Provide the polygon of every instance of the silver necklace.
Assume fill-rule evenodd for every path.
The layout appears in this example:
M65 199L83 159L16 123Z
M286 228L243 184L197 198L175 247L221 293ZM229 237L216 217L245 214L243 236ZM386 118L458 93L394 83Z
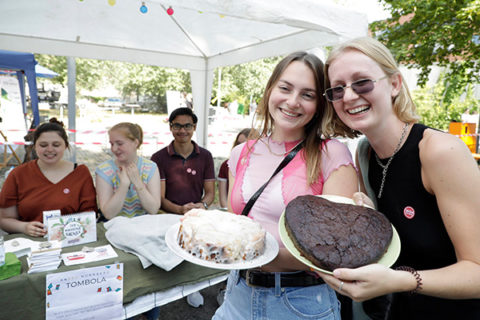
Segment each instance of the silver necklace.
M375 158L379 166L383 169L382 172L382 179L378 196L379 200L380 199L382 195L388 169L395 155L399 150L406 135L408 126L409 126L409 123L405 123L400 139L391 157L390 157L385 165L381 162L377 154L375 152Z

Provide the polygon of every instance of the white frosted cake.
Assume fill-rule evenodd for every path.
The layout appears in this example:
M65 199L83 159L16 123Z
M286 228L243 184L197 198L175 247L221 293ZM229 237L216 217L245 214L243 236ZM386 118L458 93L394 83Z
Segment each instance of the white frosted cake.
M265 239L266 233L261 225L248 217L217 210L211 210L193 209L186 213L182 219L178 234L177 240L180 246L194 256L205 260L214 261L218 263L232 263L251 260L263 253L265 248Z

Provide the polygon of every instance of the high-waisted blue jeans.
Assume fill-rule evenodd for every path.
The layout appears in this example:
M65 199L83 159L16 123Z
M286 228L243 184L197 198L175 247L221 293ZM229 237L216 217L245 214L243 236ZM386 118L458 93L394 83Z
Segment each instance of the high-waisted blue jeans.
M271 288L257 287L251 287L246 284L245 279L241 278L238 271L232 271L228 279L224 302L214 315L212 320L263 320L270 319L274 320L293 319L310 319L333 320L340 320L340 304L336 297L335 291L325 284L306 287L280 287L280 273L276 273L276 286Z

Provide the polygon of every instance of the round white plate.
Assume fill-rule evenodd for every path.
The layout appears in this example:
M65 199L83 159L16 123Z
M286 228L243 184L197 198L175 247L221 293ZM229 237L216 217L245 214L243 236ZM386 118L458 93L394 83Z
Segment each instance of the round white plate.
M292 240L291 240L285 227L285 212L283 212L280 218L279 223L279 232L281 241L283 242L287 250L297 259L303 263L316 270L325 273L332 274L332 272L328 270L322 269L315 265L309 260L305 258L295 246ZM391 242L383 256L375 263L379 263L388 267L392 266L397 259L400 253L401 248L400 239L398 234L396 230L392 224L392 229L393 233ZM332 195L321 195L319 196L334 202L350 204L355 204L352 199L340 196Z
M179 246L177 242L177 237L180 224L179 222L169 228L165 236L166 243L170 250L171 250L180 257L190 262L198 265L215 269L231 270L255 268L266 264L273 260L277 255L279 250L279 245L273 236L267 232L266 237L265 250L263 254L249 261L245 261L227 264L204 260L194 256Z

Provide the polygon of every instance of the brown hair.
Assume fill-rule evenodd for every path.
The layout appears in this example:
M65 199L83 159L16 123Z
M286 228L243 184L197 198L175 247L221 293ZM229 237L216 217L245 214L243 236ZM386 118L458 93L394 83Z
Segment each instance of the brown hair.
M240 136L242 135L246 137L248 139L255 139L258 137L258 133L256 129L250 128L244 128L238 133L232 147L232 149L236 146L240 144L239 140L238 142Z
M125 137L133 141L136 139L139 143L137 147L137 149L140 147L143 142L143 131L140 125L128 122L122 122L115 125L107 131L109 133L112 131L118 130L123 132L125 135Z
M34 132L33 135L33 145L35 145L38 139L42 133L47 132L53 132L51 131L57 132L57 133L64 141L67 148L69 147L68 137L66 132L64 128L64 125L62 121L58 121L57 118L54 117L49 119L49 122L44 123L37 127Z
M330 113L326 106L325 99L321 98L324 91L324 83L323 62L315 55L302 51L298 51L290 54L281 60L276 66L266 85L263 97L260 101L257 109L258 115L262 120L263 126L260 131L260 136L267 136L272 132L275 124L268 110L268 103L272 90L285 70L292 62L297 61L303 62L312 72L315 80L316 98L317 101L316 112L312 119L304 128L305 132L304 151L303 155L306 162L307 170L308 184L310 185L318 181L320 173L320 150L323 139L327 139L337 135L344 136L352 136L352 129L336 126L327 126L328 123L334 123L343 124L334 111Z

